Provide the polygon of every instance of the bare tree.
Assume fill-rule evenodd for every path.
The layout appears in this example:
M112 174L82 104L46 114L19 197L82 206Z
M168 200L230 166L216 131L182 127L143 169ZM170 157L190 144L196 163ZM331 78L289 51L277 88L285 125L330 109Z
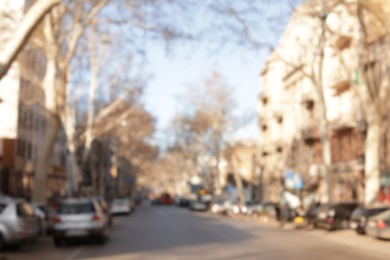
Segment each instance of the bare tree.
M64 3L54 9L46 16L43 30L44 34L44 42L40 42L38 37L35 43L45 50L47 60L46 73L44 81L45 101L45 106L48 122L46 130L45 140L42 146L41 153L38 158L35 176L34 186L32 199L36 202L45 203L47 199L46 188L47 190L47 171L50 164L55 142L60 125L60 116L63 110L66 100L66 88L69 81L69 67L78 45L79 40L82 35L85 28L97 14L108 2L108 0L99 2L95 5L89 5L88 9L84 8L83 2L79 2L75 5L68 5Z
M31 7L28 10L18 27L14 33L13 37L9 40L5 48L0 54L0 79L6 74L12 63L16 58L18 54L22 49L27 42L30 36L40 22L47 13L55 6L59 4L63 0L39 0Z
M356 22L356 26L359 36L355 39L356 43L349 53L356 58L356 63L351 64L341 52L337 53L342 68L348 77L349 83L354 89L359 96L365 113L365 117L367 124L367 129L364 154L365 156L365 205L372 205L379 201L381 162L382 159L380 153L382 143L382 135L384 131L384 123L390 101L390 83L389 79L390 63L390 54L387 50L389 46L389 29L390 21L388 17L390 12L387 1L378 0L372 1L358 1L350 4L348 1L340 1L340 5L356 10L352 17Z

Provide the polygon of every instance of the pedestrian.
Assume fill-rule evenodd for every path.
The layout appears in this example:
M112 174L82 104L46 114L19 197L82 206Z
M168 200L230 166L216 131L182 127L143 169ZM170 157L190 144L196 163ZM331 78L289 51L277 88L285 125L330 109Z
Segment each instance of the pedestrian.
M281 210L281 220L280 222L282 228L286 222L288 222L290 215L290 209L288 203L285 202L282 207Z
M276 219L277 221L281 221L281 207L279 202L277 202L275 206Z

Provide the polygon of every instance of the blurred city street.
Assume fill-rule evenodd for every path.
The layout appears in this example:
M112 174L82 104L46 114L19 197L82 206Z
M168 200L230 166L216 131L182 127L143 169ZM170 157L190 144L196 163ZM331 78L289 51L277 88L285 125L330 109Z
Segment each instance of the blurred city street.
M10 251L6 252L7 259L17 260L22 259L34 260L39 259L132 259L318 259L387 259L390 251L386 242L375 240L367 237L357 236L349 231L329 232L321 231L295 230L288 228L283 229L275 226L266 226L257 222L213 216L206 213L198 213L170 206L151 206L146 204L141 206L130 216L116 217L109 242L103 246L92 243L84 243L68 245L60 248L55 248L49 238L41 239L36 245L22 247L17 251Z

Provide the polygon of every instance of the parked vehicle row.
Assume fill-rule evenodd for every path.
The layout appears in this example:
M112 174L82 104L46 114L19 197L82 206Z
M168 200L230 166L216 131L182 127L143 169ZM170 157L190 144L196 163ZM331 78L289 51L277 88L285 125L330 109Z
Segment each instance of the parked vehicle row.
M336 203L322 205L318 204L314 204L305 210L306 211L297 209L288 211L287 221L293 221L297 227L312 227L331 231L343 229L354 229L359 234L366 234L373 237L383 239L390 239L390 207L386 206L368 207L364 207L360 206L356 203ZM214 199L210 208L210 212L214 214L224 214L228 215L237 214L241 214L255 218L272 219L280 221L282 217L282 210L280 206L273 202L253 203L245 203L244 205L227 200L218 199Z
M107 203L102 197L67 199L62 200L57 204L55 209L46 205L38 205L30 203L23 199L0 196L0 251L9 246L15 247L38 239L39 235L52 235L54 246L60 246L67 241L78 239L93 238L102 244L109 238L109 231L112 225L112 216L118 214L129 214L135 209L135 203L131 200L127 198L114 199L109 207Z
M34 240L38 237L39 231L39 217L35 214L32 206L23 199L14 199L7 197L0 197L0 250L2 250L7 246L17 246L23 243Z
M336 203L338 204L326 205L314 205L307 210L304 217L304 226L312 226L315 228L322 228L329 231L349 228L355 230L358 234L363 235L367 234L369 236L382 239L390 239L390 207L386 206L366 207L362 207L355 203ZM298 226L303 226L298 223L294 220L295 224Z

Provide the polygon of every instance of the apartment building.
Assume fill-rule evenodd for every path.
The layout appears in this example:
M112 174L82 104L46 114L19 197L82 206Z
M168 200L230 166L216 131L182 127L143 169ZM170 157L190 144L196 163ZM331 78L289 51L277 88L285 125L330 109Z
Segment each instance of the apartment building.
M289 189L305 201L313 200L326 202L326 193L324 188L325 177L323 173L321 139L319 124L321 110L318 93L314 85L317 75L311 73L318 70L318 43L321 31L321 25L319 20L310 16L301 14L307 10L304 4L296 10L287 26L278 46L270 55L261 74L262 88L258 104L261 151L260 160L264 175L264 181L268 190L265 192L270 200L278 201L283 190ZM329 136L331 144L332 166L330 170L332 175L332 201L363 201L364 161L364 143L366 126L362 107L358 96L353 89L348 78L354 71L353 66L356 62L357 57L356 53L357 21L353 16L350 9L341 7L327 17L327 24L338 32L331 35L326 34L323 69L323 90L326 107L326 114L330 129ZM287 186L288 180L292 175L303 176L304 181L302 187ZM344 73L340 63L339 54L344 56L348 63L349 71Z
M229 172L228 179L233 180L235 179L232 175L234 171L239 174L240 178L243 180L245 197L248 201L260 199L261 195L261 189L260 185L261 179L260 171L257 159L258 157L258 144L257 140L247 139L242 140L238 140L231 143L232 147L234 147L233 153L229 161Z
M46 125L46 112L44 106L44 95L41 85L45 71L45 54L30 42L20 54L9 72L0 82L0 97L3 101L0 105L0 139L0 154L2 159L0 164L1 176L1 192L17 196L30 197L33 185L35 167L40 151L40 146L44 140ZM65 191L65 172L66 138L62 129L55 144L52 163L48 171L49 177L48 183L49 197L63 195ZM1 12L7 13L14 24L2 20L2 29L8 37L12 37L12 33L23 16L25 8L29 5L31 1L17 0L8 0L1 4ZM7 38L3 37L1 43L6 44Z

